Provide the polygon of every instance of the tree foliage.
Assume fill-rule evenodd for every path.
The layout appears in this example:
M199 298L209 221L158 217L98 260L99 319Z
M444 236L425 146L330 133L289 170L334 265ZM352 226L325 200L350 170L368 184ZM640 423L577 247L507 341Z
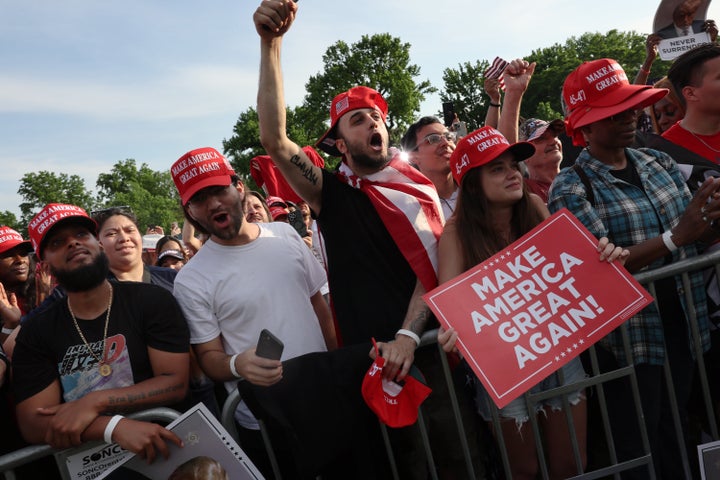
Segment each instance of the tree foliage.
M354 86L365 85L378 90L389 104L388 127L392 144L398 144L408 125L413 122L422 102L427 94L437 91L427 80L416 83L415 78L420 75L420 67L410 63L410 45L387 33L361 37L359 42L350 44L340 41L328 48L323 58L324 68L322 72L310 78L306 85L307 94L302 105L286 108L288 137L301 146L314 144L328 128L329 108L332 98ZM223 151L246 186L257 188L249 173L249 162L255 155L266 154L260 143L257 111L251 107L240 115L233 129L233 136L223 141ZM339 159L328 158L323 155L329 168L333 168Z
M69 175L65 173L57 173L46 171L25 173L20 181L20 186L17 193L22 197L23 201L20 205L21 217L21 225L26 226L35 214L48 203L66 203L80 206L86 209L91 209L94 204L91 193L86 187L83 179L77 175Z
M137 217L141 228L150 225L159 225L164 227L167 231L171 222L181 220L183 215L179 202L179 197L169 171L154 171L145 162L138 168L134 159L126 159L115 164L109 173L101 173L98 177L96 184L98 191L97 200L99 205L108 206L129 206Z
M488 97L483 96L484 72L489 66L489 62L485 60L477 60L473 63L469 61L458 65L458 69L446 68L443 73L444 90L440 92L441 101L446 102L452 102L455 112L461 120L466 122L468 130L475 130L484 124L487 108Z
M323 58L325 70L317 75L311 76L306 85L307 94L301 111L305 126L315 139L319 138L328 126L329 106L333 97L354 86L363 85L370 87L381 93L388 104L389 113L387 123L392 144L399 144L399 140L409 125L415 121L415 117L425 96L436 91L427 80L416 83L415 79L420 75L420 67L410 62L410 43L403 43L399 38L386 34L364 35L359 42L349 45L345 42L340 41L328 48Z
M578 37L570 37L564 45L556 44L551 47L535 50L525 59L538 64L523 101L521 113L525 117L535 117L549 119L548 112L557 112L557 116L561 116L561 95L563 83L568 74L584 61L589 61L601 58L611 58L616 60L624 69L631 84L645 59L646 52L645 48L646 36L633 32L623 32L616 30L611 30L605 34L597 33L586 33ZM653 65L652 79L657 80L666 74L670 64L657 59Z
M23 226L17 218L15 214L9 211L5 210L5 211L0 212L0 225L9 227L19 232L23 232Z

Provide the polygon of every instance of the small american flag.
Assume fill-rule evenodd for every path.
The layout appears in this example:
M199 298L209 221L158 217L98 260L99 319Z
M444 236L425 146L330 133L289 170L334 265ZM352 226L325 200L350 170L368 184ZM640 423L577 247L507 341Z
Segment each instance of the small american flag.
M490 66L484 73L484 78L495 78L499 80L501 89L504 90L504 84L502 76L505 69L510 63L499 57L495 57L495 58Z

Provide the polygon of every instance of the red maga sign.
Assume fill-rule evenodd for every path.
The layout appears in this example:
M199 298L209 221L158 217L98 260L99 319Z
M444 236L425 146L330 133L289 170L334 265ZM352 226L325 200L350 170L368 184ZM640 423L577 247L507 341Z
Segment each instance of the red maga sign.
M444 326L453 328L459 333L457 346L500 409L561 367L651 302L652 298L621 265L598 260L597 241L568 210L562 209L502 251L470 270L427 293L423 298Z

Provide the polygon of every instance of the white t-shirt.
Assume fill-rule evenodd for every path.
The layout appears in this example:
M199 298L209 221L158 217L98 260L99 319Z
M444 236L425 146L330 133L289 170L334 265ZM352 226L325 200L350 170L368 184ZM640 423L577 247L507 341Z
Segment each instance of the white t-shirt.
M174 293L188 321L191 344L205 343L221 335L225 352L229 354L240 353L255 346L262 328L267 328L284 343L282 361L311 352L326 351L325 341L310 299L327 281L326 274L310 250L291 226L283 221L258 225L261 233L254 241L242 246L223 246L209 239L198 252L179 272L175 280ZM237 418L245 428L257 428L254 418ZM236 387L236 382L225 382L229 392Z

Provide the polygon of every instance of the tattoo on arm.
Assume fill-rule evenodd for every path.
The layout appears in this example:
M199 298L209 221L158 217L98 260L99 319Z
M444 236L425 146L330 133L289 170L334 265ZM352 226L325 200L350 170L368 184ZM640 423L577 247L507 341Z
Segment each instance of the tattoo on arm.
M418 335L422 336L429 318L430 314L429 307L425 306L421 310L416 317L410 324L409 329Z
M290 163L297 166L300 171L302 176L308 180L312 185L318 185L318 176L313 170L312 166L307 164L307 162L302 161L299 155L293 155L290 159Z
M124 407L131 407L136 403L148 399L170 393L175 392L184 388L184 383L180 383L161 389L152 390L148 392L141 392L137 394L130 394L123 396L110 396L108 399L109 410L115 411L123 408Z

